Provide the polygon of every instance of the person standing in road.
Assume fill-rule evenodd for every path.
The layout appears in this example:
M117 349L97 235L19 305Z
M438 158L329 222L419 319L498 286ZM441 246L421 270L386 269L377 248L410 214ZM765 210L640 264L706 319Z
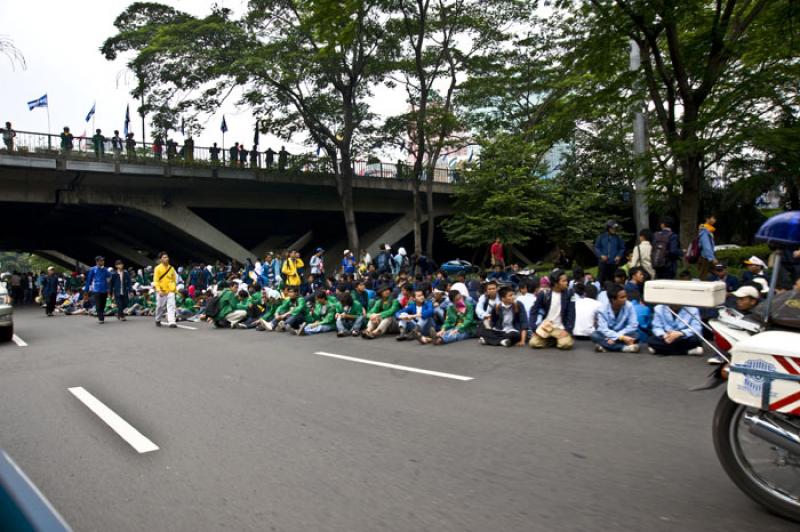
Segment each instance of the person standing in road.
M87 272L85 285L84 287L85 299L89 298L90 293L94 299L99 324L104 324L104 314L107 300L110 290L110 283L111 273L104 267L104 257L99 255L95 257L96 265Z
M698 259L698 276L700 280L705 279L711 274L712 266L718 263L715 253L715 242L714 238L716 219L715 215L710 214L705 217L705 222L699 226L698 241L699 251L700 255Z
M161 326L163 320L166 313L169 328L176 328L176 304L175 293L177 289L177 273L173 267L169 262L169 255L163 250L159 255L159 263L155 268L153 275L153 283L157 299L155 321L156 326Z
M129 301L129 297L132 287L132 283L130 274L124 267L123 261L119 259L115 261L115 269L111 279L111 289L117 309L117 320L126 321L124 310L128 307Z
M46 316L52 317L56 305L56 301L58 290L58 277L53 266L47 267L47 274L44 278L42 284L42 296L44 300L46 308Z
M317 247L314 254L310 259L310 263L311 273L314 277L315 281L320 281L324 276L325 269L324 268L324 249L320 247Z
M605 282L613 280L614 274L621 263L624 256L625 248L624 241L617 233L619 226L615 221L609 220L606 224L606 231L597 237L595 244L595 252L599 262L598 279L601 286L605 286Z
M9 152L14 152L14 141L16 134L10 122L6 122L5 127L2 131L2 136L4 144Z

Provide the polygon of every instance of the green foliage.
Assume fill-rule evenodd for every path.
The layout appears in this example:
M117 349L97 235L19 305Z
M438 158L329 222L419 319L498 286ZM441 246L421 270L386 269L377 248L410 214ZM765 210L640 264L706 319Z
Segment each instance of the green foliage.
M738 249L721 250L716 253L718 260L733 269L741 270L744 261L748 259L752 256L757 256L766 262L771 252L769 248L766 244L759 244L761 245L745 246Z
M11 272L15 271L22 272L37 272L46 271L49 266L54 266L57 272L64 272L69 270L35 254L28 253L6 252L0 252L0 272Z

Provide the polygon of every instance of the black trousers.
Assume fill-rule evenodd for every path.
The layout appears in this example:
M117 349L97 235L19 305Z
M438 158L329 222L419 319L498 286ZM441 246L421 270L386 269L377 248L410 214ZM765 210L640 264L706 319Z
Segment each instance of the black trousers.
M599 264L598 273L598 282L600 283L601 289L605 289L605 283L608 281L613 281L614 277L614 274L618 268L618 264L614 263L609 264L604 262Z
M651 336L648 340L648 345L656 351L656 353L664 355L686 355L688 351L702 345L702 341L696 336L694 335L689 337L682 337L677 339L671 343L666 343L661 337Z
M497 346L501 345L501 341L507 339L511 340L512 344L515 344L519 342L521 338L521 333L518 331L510 331L508 332L491 329L482 328L479 332L479 336L485 340L487 345Z
M117 308L117 316L121 318L124 316L124 309L128 307L129 302L129 298L127 294L114 294L114 298Z
M46 309L46 314L49 315L53 314L56 304L56 294L54 293L45 297Z
M102 322L105 316L104 312L108 294L104 292L95 292L94 294L95 304L98 320Z

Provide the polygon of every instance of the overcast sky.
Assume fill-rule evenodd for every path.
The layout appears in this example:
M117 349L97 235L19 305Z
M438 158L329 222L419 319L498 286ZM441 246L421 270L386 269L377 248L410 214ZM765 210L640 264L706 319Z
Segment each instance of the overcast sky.
M14 68L5 57L0 57L0 119L4 123L9 120L17 131L47 131L47 112L43 107L28 111L27 102L48 94L51 132L58 133L65 126L69 126L75 135L91 129L91 122L87 124L84 119L96 101L95 125L109 137L115 128L122 132L126 105L131 105L131 131L141 140L141 119L134 113L139 103L129 95L134 83L132 76L126 75L125 60L107 61L98 50L105 39L115 34L114 20L133 0L109 0L86 2L68 2L52 0L37 0L33 8L30 1L14 0L0 0L0 33L12 39L27 60L27 69ZM226 144L241 140L250 146L253 136L253 118L248 110L235 108L231 102L210 119L195 145L207 146L214 142L221 142L220 123L224 112L229 131L226 135ZM246 0L173 0L167 4L199 16L206 14L214 3L233 9L237 14L242 11ZM376 110L383 114L399 114L406 108L403 98L381 92L376 99ZM261 136L261 149L286 145L290 153L308 149L299 145Z

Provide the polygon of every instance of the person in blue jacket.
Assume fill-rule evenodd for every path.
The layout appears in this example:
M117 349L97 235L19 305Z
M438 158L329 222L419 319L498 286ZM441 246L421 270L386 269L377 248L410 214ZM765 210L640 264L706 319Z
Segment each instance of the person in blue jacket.
M653 334L648 341L648 350L651 354L674 355L702 355L703 351L701 338L702 330L701 318L697 308L676 306L656 305L654 312L653 325L652 330ZM671 312L670 308L679 316L677 317Z
M401 341L410 340L419 336L430 337L435 336L434 319L434 307L432 301L427 298L424 289L416 289L414 292L414 298L403 308L395 314L401 334L397 337L397 341Z
M115 270L111 276L111 289L117 309L117 320L126 321L124 310L129 306L129 295L132 289L132 282L129 272L125 270L123 261L119 259L115 261Z
M615 283L608 289L608 300L600 309L597 316L597 329L590 337L595 343L597 352L620 351L634 353L639 351L639 326L635 310L632 305L627 299L627 295L623 286Z
M104 324L104 314L106 303L110 290L110 285L111 273L104 267L104 257L99 255L95 257L96 265L88 270L86 277L86 282L84 288L84 298L88 299L90 294L92 295L96 309L99 324Z
M498 293L499 303L492 307L489 317L489 327L479 328L479 340L482 345L501 346L509 348L515 346L523 347L526 343L528 324L528 317L524 306L515 300L515 294L513 288L505 285Z
M42 294L46 307L46 314L48 317L52 317L56 304L56 300L58 293L58 277L53 266L47 267L47 274L42 281Z
M599 261L598 280L601 286L604 286L606 281L612 280L615 270L622 264L625 254L625 245L623 240L617 233L620 225L611 219L606 224L606 231L597 237L595 244L595 253Z

